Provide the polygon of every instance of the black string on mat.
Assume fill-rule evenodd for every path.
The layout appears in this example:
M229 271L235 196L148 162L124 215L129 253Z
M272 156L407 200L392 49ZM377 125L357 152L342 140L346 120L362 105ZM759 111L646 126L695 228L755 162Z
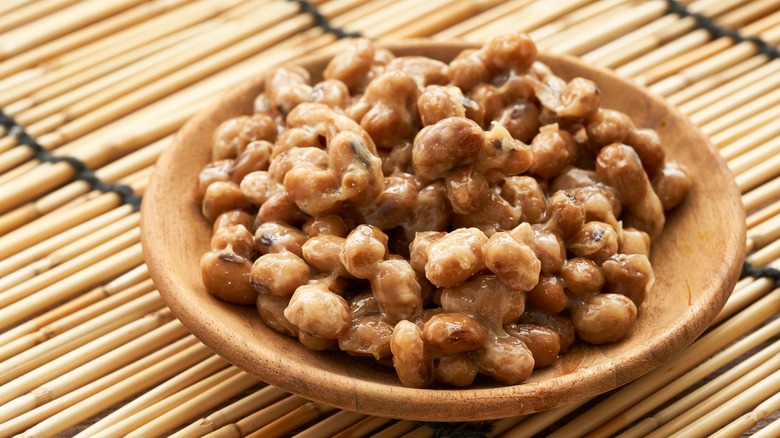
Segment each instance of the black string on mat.
M361 32L353 31L348 32L341 28L332 26L328 18L319 11L316 6L305 0L291 0L298 4L301 12L312 16L317 26L321 28L326 32L335 35L338 39L347 38L357 38L362 37Z
M139 210L142 198L134 193L131 187L121 184L108 183L102 180L83 162L75 157L55 155L38 143L33 136L26 132L22 126L15 122L13 118L0 110L0 125L7 129L8 134L17 137L19 145L26 145L32 149L36 158L41 162L53 163L64 162L68 163L76 172L76 178L88 183L92 189L98 190L105 193L110 192L116 193L121 197L122 203L131 205L135 210Z
M750 277L757 278L767 278L771 279L775 282L776 286L780 286L780 270L775 268L769 267L754 267L748 260L744 261L742 270L740 278Z
M747 41L752 43L758 47L758 51L772 59L780 58L780 50L758 36L745 37L734 29L726 28L717 24L715 20L702 14L689 11L686 6L675 0L667 0L667 14L676 14L682 17L691 17L695 19L697 27L708 31L714 38L727 37L738 43Z
M420 426L426 426L434 430L433 438L455 437L460 438L487 438L488 434L492 428L492 423L488 422L474 423L456 423L434 422L416 422Z

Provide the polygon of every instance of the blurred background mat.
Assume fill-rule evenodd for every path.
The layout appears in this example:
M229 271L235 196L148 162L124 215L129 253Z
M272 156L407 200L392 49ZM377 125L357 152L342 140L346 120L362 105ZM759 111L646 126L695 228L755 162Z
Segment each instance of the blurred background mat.
M741 436L780 437L780 260L780 0L424 0L114 0L3 0L0 4L0 382L0 436L46 437L51 436L305 437L560 436ZM309 401L259 381L221 359L191 336L164 305L149 277L140 248L139 207L155 161L187 118L216 100L227 89L273 65L316 51L334 50L357 35L383 41L409 37L458 38L476 42L510 32L528 32L542 51L572 54L638 82L676 105L710 137L735 175L747 214L748 254L742 279L718 319L697 341L657 371L596 399L536 414L476 424L427 424L356 414Z

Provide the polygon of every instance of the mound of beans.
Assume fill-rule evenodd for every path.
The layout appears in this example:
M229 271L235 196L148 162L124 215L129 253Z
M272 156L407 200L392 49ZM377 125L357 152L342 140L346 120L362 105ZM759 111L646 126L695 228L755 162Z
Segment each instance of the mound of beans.
M330 60L320 82L313 84L309 72L299 67L282 67L269 74L252 113L224 121L215 132L211 161L198 176L197 191L204 216L214 224L210 250L199 260L204 284L210 293L230 303L255 306L266 325L314 350L339 350L393 367L404 387L426 387L437 384L467 387L481 374L507 386L525 381L536 368L549 367L578 340L595 345L614 343L629 335L642 302L652 289L655 277L648 258L652 240L664 230L665 212L683 201L692 182L683 166L667 160L656 131L636 127L626 114L600 107L599 88L589 79L562 80L536 59L536 45L523 33L496 37L477 50L466 50L449 63L418 56L399 57L362 39Z

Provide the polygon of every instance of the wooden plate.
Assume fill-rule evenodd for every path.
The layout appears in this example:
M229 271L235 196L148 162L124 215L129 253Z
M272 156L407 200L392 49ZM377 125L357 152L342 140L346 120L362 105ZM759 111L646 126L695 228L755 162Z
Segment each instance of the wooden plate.
M657 129L669 157L689 166L694 182L688 198L669 217L665 231L653 247L651 258L657 278L653 292L644 302L635 328L627 339L617 344L601 348L578 346L562 357L553 368L536 371L528 382L513 386L500 386L485 380L467 389L412 389L401 386L392 370L337 352L315 352L263 325L253 308L243 308L225 303L205 292L197 261L209 246L210 226L202 217L193 196L197 174L209 160L212 132L224 119L251 113L253 99L262 89L262 75L239 86L221 100L189 121L160 159L142 206L142 239L146 260L158 290L175 314L205 344L237 366L287 391L346 410L381 416L413 420L454 421L494 419L543 410L589 398L626 383L654 369L701 334L723 306L737 280L744 257L745 220L739 192L727 167L702 133L674 108L638 87L612 73L589 66L573 58L540 54L539 58L566 80L578 75L595 81L600 87L603 107L627 112L638 126ZM447 61L471 44L419 41L387 45L397 55L423 55ZM328 59L316 57L300 61L317 81Z

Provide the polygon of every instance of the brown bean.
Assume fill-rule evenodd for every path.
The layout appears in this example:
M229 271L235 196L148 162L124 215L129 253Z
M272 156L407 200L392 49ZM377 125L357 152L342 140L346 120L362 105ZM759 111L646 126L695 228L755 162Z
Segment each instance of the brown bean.
M531 149L523 143L513 138L504 126L494 123L489 131L485 133L483 141L476 157L475 164L478 169L486 173L490 182L495 183L507 176L519 174L529 169L532 165L534 158Z
M591 119L596 116L600 103L600 92L594 81L579 77L574 77L566 86L561 94L562 107L557 112L559 116L565 117Z
M519 207L512 205L494 190L489 190L487 198L482 210L472 214L462 215L455 214L452 219L451 224L453 228L477 228L487 235L491 235L497 232L510 230L519 224L522 214Z
M421 90L431 85L443 85L449 82L448 65L440 61L430 58L422 56L400 56L389 61L386 66L387 71L397 70L402 72L413 79Z
M424 276L425 272L425 266L428 261L428 249L431 243L444 237L447 233L434 231L425 231L416 233L414 240L410 244L410 263L417 274Z
M369 39L357 39L354 44L350 45L343 51L334 56L326 67L323 73L323 79L336 79L342 81L349 89L352 94L361 93L369 81L373 76L372 68L375 61L376 50Z
M476 350L484 344L488 334L486 328L476 320L462 313L444 313L434 316L425 323L422 333L423 340L433 354L447 355Z
M433 242L428 247L427 255L428 260L425 266L425 277L435 285L441 287L453 286L461 283L485 267L483 252L482 248L488 239L483 232L475 228L460 228Z
M544 226L550 230L559 233L564 239L568 239L578 232L584 224L585 218L585 209L581 202L574 196L563 191L556 192L548 199L546 215L548 220Z
M387 257L387 245L388 239L387 235L377 228L369 225L360 225L350 232L346 239L339 255L341 262L350 274L358 278L366 279L370 279L374 277L378 264Z
M253 226L254 218L248 212L241 210L231 210L219 215L214 222L212 228L212 232L216 233L220 228L237 225L242 225L249 230L253 230Z
M276 253L285 251L289 251L299 257L302 257L302 245L306 242L307 238L299 229L282 224L273 222L266 222L261 224L256 228L255 235L256 248L260 254Z
M412 154L412 163L417 176L430 180L438 179L456 167L470 163L482 144L483 132L480 126L471 120L458 117L450 117L422 129L415 138Z
M309 84L310 80L310 76L309 71L299 66L285 66L278 68L266 77L264 87L265 93L270 105L276 110L282 114L287 114L295 107L301 103L307 102L312 92L312 88Z
M518 74L522 74L527 72L536 58L537 51L536 46L529 36L523 33L516 33L497 36L488 40L482 48L478 50L478 54L488 68L495 72L510 72Z
M224 159L222 160L212 161L202 168L198 176L198 182L196 190L196 201L202 204L206 192L211 183L218 181L230 181L230 170L234 164L234 159Z
M354 320L363 316L374 314L378 315L381 311L375 297L371 291L360 293L351 298L349 302L351 314L353 319Z
M236 225L227 225L216 229L212 236L210 244L212 250L226 250L249 260L253 259L255 255L255 246L253 234L241 223Z
M375 226L383 230L389 230L399 226L403 221L414 210L417 199L418 191L413 176L406 174L397 174L385 178L385 189L375 198L373 202L359 208L364 223Z
M298 208L293 198L287 193L282 190L280 192L273 195L264 202L259 209L255 220L256 228L261 224L267 222L275 222L296 227L308 220L309 216Z
M533 224L544 222L547 203L546 196L544 190L537 180L529 176L510 176L505 179L501 189L501 196L511 204L520 208L521 214L521 221Z
M474 358L468 353L461 353L459 354L439 356L434 360L434 366L435 380L446 385L461 387L465 387L471 385L479 372L479 368Z
M319 282L298 287L290 299L290 303L284 311L285 318L302 331L316 337L328 339L336 339L346 334L351 326L351 318L349 306L343 298L329 290L324 282Z
M475 213L483 207L488 197L489 184L483 173L478 171L471 166L467 166L455 170L447 174L444 179L447 192L447 197L454 212L463 215Z
M624 254L641 254L649 256L651 243L649 235L646 233L630 227L624 227L619 234L619 243L618 252Z
M602 222L593 221L585 224L568 242L568 248L575 256L588 258L600 264L617 253L618 247L618 236L612 226Z
M560 271L566 259L566 247L563 240L556 232L552 231L540 224L531 225L527 223L522 223L509 232L515 239L528 245L532 250L540 262L541 266L541 272L551 274L556 273Z
M503 384L512 385L520 383L528 379L533 371L534 365L533 355L523 341L516 337L509 335L499 337L495 336L489 337L482 348L477 351L477 363L482 373L491 377Z
M334 275L344 277L351 277L341 262L339 256L340 252L344 245L345 239L341 237L330 235L320 235L309 238L302 246L302 255L306 262L320 274L327 275Z
M586 298L581 305L575 306L572 312L571 319L578 337L589 343L597 345L614 343L626 337L629 333L635 322L637 314L637 309L633 301L621 294L597 294Z
M465 92L469 92L474 86L481 82L487 82L490 78L491 74L484 62L480 57L477 50L464 50L453 59L449 64L449 72L452 85L457 86Z
M555 276L547 274L542 274L538 283L533 289L528 292L526 301L528 306L536 308L552 313L559 313L566 309L569 303L569 300L565 293L564 288L563 281Z
M250 142L243 151L236 159L229 171L230 180L235 183L240 184L247 174L257 171L264 171L268 169L273 148L273 144L264 140Z
M538 282L541 269L541 263L532 249L524 243L516 239L507 232L499 232L490 237L484 246L485 266L496 275L499 281L509 288L526 292L535 287Z
M411 318L422 310L422 303L421 287L411 266L408 261L401 259L387 259L379 262L375 269L375 275L370 280L372 290L380 308L390 321L396 322L402 320Z
M279 183L283 183L286 174L294 165L302 163L308 163L319 169L325 169L328 165L328 155L326 151L317 147L295 147L288 150L281 152L273 158L269 165L268 172L270 177ZM289 130L284 132L286 133L293 131Z
M316 103L321 103L333 108L345 109L350 103L350 95L348 87L344 83L339 80L333 79L325 80L314 85L308 99L309 102Z
M347 352L351 355L358 356L366 356L373 357L378 360L387 357L391 356L390 342L392 335L394 326L387 322L383 316L374 314L370 314L353 319L352 323L347 333L338 339L338 345L340 349Z
M548 125L541 128L539 134L536 135L530 145L530 149L533 154L533 162L529 169L529 172L545 179L549 179L554 177L561 173L566 167L572 164L576 161L578 152L577 147L571 135L567 131L559 129L557 125Z
M692 185L692 181L690 176L686 167L680 164L673 162L666 162L652 180L652 185L654 192L658 195L664 210L669 210L680 204L689 191Z
M599 109L595 117L586 124L586 128L589 140L598 146L605 146L614 143L623 143L628 137L631 132L635 129L632 121L629 116L618 111L606 109Z
M615 189L619 198L623 204L629 207L640 203L648 194L649 187L647 175L642 167L641 161L632 147L616 143L614 143L601 149L596 162L596 170L599 180Z
M303 331L298 331L298 339L301 344L305 347L311 350L318 351L332 350L336 350L338 346L338 341L335 339L323 338L311 335Z
M645 298L651 291L655 281L653 269L647 256L643 254L617 254L602 264L606 280L606 291L613 293L617 293L625 295L631 299L637 306L641 305Z
M446 192L443 182L437 181L423 187L417 194L417 202L410 215L402 221L401 226L404 230L408 240L413 240L416 232L431 231L445 231L450 224L452 211L448 203Z
M272 197L282 192L283 188L280 184L272 179L266 171L254 171L245 176L240 182L240 188L242 193L247 200L256 206L261 206Z
M251 211L253 207L243 194L239 186L234 183L226 181L214 181L208 187L204 195L202 206L202 214L208 220L213 222L220 214L233 210L240 210Z
M466 109L463 103L464 96L459 88L452 86L431 85L425 88L418 98L417 105L420 118L423 126L431 125L449 117L465 117L466 113Z
M215 161L230 158L237 158L251 142L255 141L264 140L272 142L276 139L277 133L277 129L275 121L267 115L256 113L258 114L240 116L226 120L219 125L214 134L214 139L212 149L212 160Z
M599 266L593 261L589 259L581 257L576 257L566 261L560 273L560 277L563 281L567 291L572 296L576 298L580 298L597 293L601 290L605 282L605 277L603 272Z
M530 351L534 360L534 368L541 368L550 366L554 364L558 358L560 350L560 336L552 329L531 324L510 324L504 327L507 333L518 338L523 341Z
M277 331L283 334L294 337L298 337L298 328L289 322L284 316L284 309L289 305L289 297L269 294L262 294L257 296L256 307L261 320L268 326Z
M330 235L340 237L346 237L349 231L343 219L337 215L322 215L320 216L312 217L307 220L302 227L302 231L306 234L312 237L322 235Z
M496 122L505 127L512 137L526 144L530 143L539 130L539 108L533 103L526 99L519 99L508 106L496 117Z
M393 330L390 344L393 357L393 365L402 384L407 387L422 388L429 386L433 381L434 376L433 369L433 362L431 354L422 338L422 330L414 323L405 320L397 323Z
M265 254L255 260L251 268L250 280L252 288L260 294L271 294L288 297L292 295L297 288L308 283L311 278L311 274L309 266L303 259L289 251Z
M538 309L529 308L520 318L519 322L525 324L533 324L539 326L548 328L554 331L559 335L561 345L560 354L565 353L573 343L575 339L575 332L570 318Z
M633 147L641 159L643 167L650 178L653 178L661 169L664 165L665 157L665 153L661 146L661 142L656 131L649 129L635 129L631 131L624 142Z
M497 280L495 276L479 276L456 286L443 288L439 298L441 306L445 312L454 313L464 313L478 320L490 330L500 332L502 325L517 321L525 310L525 299L526 293L508 288Z
M229 303L241 305L253 305L256 301L257 294L250 285L250 273L252 264L248 260L233 253L224 250L207 252L200 258L200 267L202 279L205 287L212 294Z

